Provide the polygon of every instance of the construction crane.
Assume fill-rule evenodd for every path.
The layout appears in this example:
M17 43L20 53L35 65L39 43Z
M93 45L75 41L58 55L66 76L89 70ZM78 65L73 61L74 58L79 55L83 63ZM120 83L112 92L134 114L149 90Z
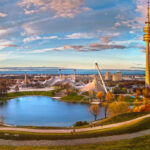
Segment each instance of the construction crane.
M97 68L100 79L100 81L101 81L105 91L107 94L108 91L105 84L101 73L100 70L98 63L95 63L95 64Z

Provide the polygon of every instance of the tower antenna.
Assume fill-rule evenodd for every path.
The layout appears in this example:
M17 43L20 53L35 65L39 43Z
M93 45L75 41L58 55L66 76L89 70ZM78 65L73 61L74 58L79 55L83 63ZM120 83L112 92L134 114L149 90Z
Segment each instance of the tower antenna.
M150 23L149 20L149 0L148 0L147 13L147 22L145 23L149 24Z

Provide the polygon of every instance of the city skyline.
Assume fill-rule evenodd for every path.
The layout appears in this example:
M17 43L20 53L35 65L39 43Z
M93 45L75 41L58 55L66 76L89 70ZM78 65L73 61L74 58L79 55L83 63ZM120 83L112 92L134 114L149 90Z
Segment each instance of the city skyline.
M104 2L97 0L89 1L91 0L48 0L44 2L41 0L35 0L31 1L25 0L16 0L12 2L11 0L1 0L0 5L0 67L54 67L67 68L90 69L94 69L94 63L98 62L102 69L132 69L136 70L145 68L145 44L143 40L143 28L146 17L146 8L147 0L128 0L124 1L118 0L107 0Z

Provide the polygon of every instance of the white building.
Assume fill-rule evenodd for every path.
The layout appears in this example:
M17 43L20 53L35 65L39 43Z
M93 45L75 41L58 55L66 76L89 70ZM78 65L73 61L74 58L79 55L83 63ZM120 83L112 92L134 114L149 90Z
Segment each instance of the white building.
M112 77L112 81L122 81L123 75L122 77L122 73L118 71L118 72L115 73L117 74L113 74Z
M105 80L110 81L111 79L111 73L110 72L106 72L105 75Z

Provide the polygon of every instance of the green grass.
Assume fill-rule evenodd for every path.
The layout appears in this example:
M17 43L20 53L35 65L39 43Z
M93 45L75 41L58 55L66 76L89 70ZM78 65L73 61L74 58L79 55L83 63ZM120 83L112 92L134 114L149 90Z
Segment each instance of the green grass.
M85 103L89 103L89 100L84 97L85 96L79 95L76 93L72 93L60 99L63 101L68 102L74 102Z
M131 133L148 129L150 129L150 125L149 127L150 122L150 118L144 118L146 119L141 119L143 120L133 122L127 125L122 125L118 127L116 127L105 129L91 131L78 133L56 134L52 134L34 133L25 132L15 131L0 131L0 139L8 139L25 140L46 140L50 139L48 140L72 139L85 138L89 138L103 136L119 135L120 134ZM18 134L17 135L17 136L14 135Z
M4 101L19 97L24 96L34 96L32 95L39 96L45 96L52 97L58 94L55 94L61 91L59 90L61 89L55 89L57 90L49 91L31 91L19 92L9 93L2 97L0 97L0 101ZM76 93L71 93L71 94L60 99L63 101L68 102L74 103L72 102L85 103L89 103L89 100L84 97L85 96L79 95Z
M0 149L3 150L143 150L149 150L150 148L150 135L146 136L145 136L132 139L127 140L123 140L115 142L107 142L103 143L87 144L82 145L68 146L47 146L43 147L27 146L20 146L22 147L16 146L0 146Z
M150 113L146 112L128 112L130 113L126 113L111 117L105 119L97 122L97 123L94 124L96 125L106 125L111 124L118 123L130 120L143 116Z
M47 96L51 97L54 96L54 92L52 91L28 91L24 92L21 92L9 93L6 95L2 97L0 97L0 100L3 100L1 101L6 100L10 100L10 99L19 97L24 96L30 96L34 95L43 96Z

